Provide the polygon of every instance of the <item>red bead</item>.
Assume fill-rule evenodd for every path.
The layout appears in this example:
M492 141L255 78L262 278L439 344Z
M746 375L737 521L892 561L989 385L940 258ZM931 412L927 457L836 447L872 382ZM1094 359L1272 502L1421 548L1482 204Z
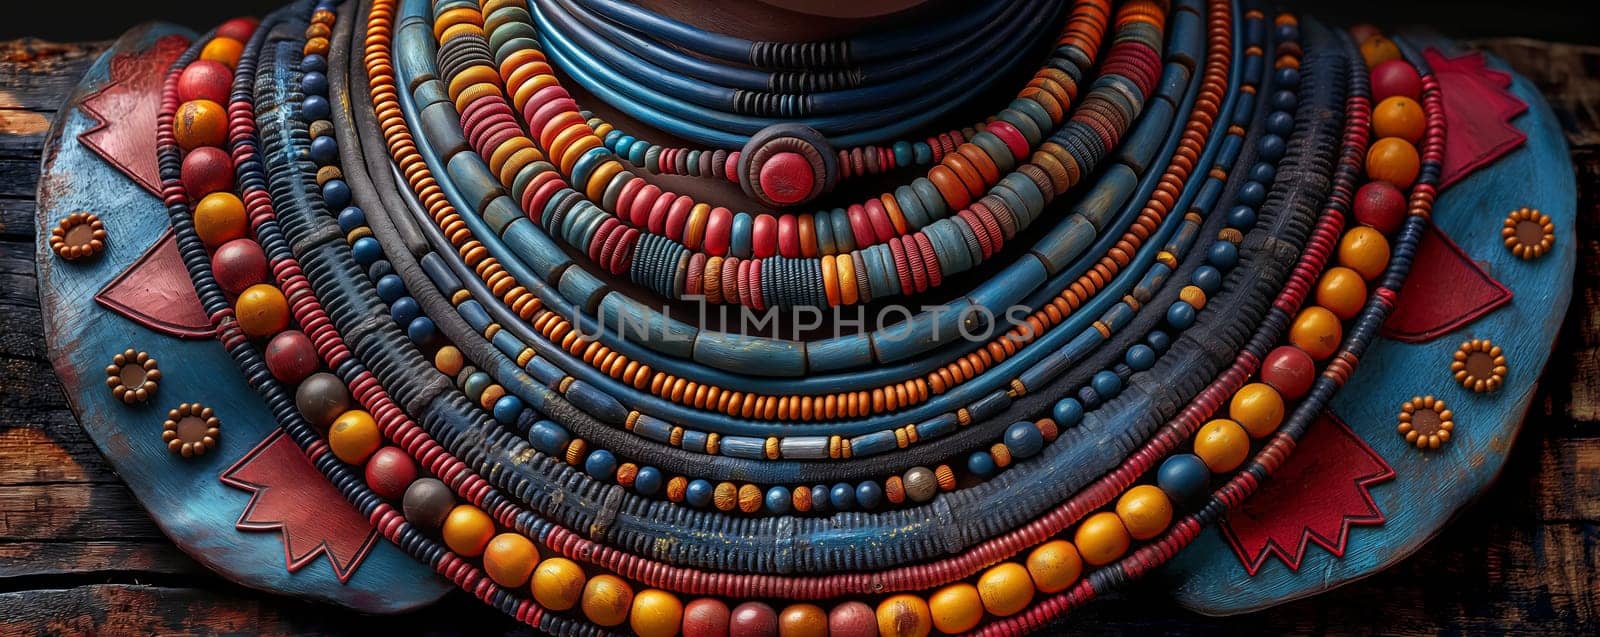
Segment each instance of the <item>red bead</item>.
M214 278L224 291L231 295L237 295L253 285L265 282L268 276L268 261L260 245L250 238L231 240L216 249L211 260Z
M778 617L776 611L769 605L759 602L747 602L740 605L733 610L730 620L730 637L776 637L778 633Z
M880 199L874 198L867 200L864 205L867 217L872 226L877 242L881 243L895 237L897 233L889 216Z
M726 256L731 242L731 229L733 214L730 210L724 207L715 207L711 211L707 221L703 243L703 247L706 252L714 256Z
M646 226L651 233L658 235L664 234L667 227L669 210L679 195L669 192L661 192L650 204Z
M851 228L855 246L859 249L874 244L876 236L866 210L861 204L850 205L846 210L847 217Z
M688 196L680 196L673 203L667 213L665 225L665 236L674 241L683 241L687 220L696 202Z
M253 17L240 17L226 21L216 29L216 36L231 38L243 42L247 42L259 24L259 20Z
M313 343L302 331L290 330L275 335L265 348L264 356L266 365L274 377L281 382L288 384L295 385L319 369L321 361Z
M1305 352L1293 346L1285 345L1277 348L1268 354L1264 360L1260 372L1261 379L1289 399L1298 399L1308 392L1315 378L1315 365L1311 357Z
M684 607L682 626L684 637L728 637L730 627L730 610L722 601L710 598L703 598L692 601Z
M752 248L754 257L759 258L771 257L777 254L778 231L776 218L769 214L759 214L754 217L752 227Z
M798 229L798 220L794 214L786 214L778 217L778 248L779 254L787 258L800 258L801 250Z
M877 637L878 633L875 613L873 608L861 602L852 601L840 604L834 607L829 615L829 637Z
M1419 100L1422 88L1420 77L1415 68L1404 60L1389 60L1379 64L1370 72L1372 100L1374 104L1389 97L1402 96L1415 100Z
M209 100L221 104L227 104L232 82L232 71L225 65L219 62L208 60L198 60L189 64L181 73L177 82L177 91L181 103L199 99Z
M180 169L180 178L184 187L191 199L197 200L208 194L231 190L233 183L233 166L231 158L228 153L218 148L206 146L197 148L189 152L183 157Z
M1386 235L1391 234L1397 230L1405 219L1407 202L1404 194L1395 186L1388 182L1377 181L1364 184L1357 192L1354 203L1354 214L1358 223L1371 227Z
M368 459L365 469L365 478L368 485L381 497L391 500L401 500L407 489L418 477L417 463L399 447L387 446L378 450Z
M803 201L810 195L815 186L816 179L811 162L797 152L781 152L771 156L760 166L758 178L761 190L771 201L780 205L789 205Z

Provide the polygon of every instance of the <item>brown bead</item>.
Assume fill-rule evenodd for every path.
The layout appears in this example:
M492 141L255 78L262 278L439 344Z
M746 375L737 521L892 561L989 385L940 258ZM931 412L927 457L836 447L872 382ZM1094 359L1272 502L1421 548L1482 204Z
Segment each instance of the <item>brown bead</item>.
M96 214L84 212L71 213L61 220L51 233L49 244L52 250L58 257L70 261L74 261L100 254L104 249L108 236L103 223Z
M203 455L215 447L220 436L220 422L211 408L195 403L184 403L169 411L167 418L163 425L162 439L168 444L169 450L186 458Z
M114 356L111 364L106 367L107 384L116 398L127 404L143 403L156 391L161 374L156 361L145 352L130 349Z

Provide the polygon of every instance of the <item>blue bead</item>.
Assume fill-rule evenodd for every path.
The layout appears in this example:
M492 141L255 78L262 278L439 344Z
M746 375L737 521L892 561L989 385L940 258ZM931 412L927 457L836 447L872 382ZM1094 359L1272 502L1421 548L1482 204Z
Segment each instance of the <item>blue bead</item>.
M1286 143L1283 137L1273 134L1268 134L1261 137L1258 141L1258 149L1261 156L1269 161L1276 161L1282 157L1286 151Z
M844 483L840 483L833 486L829 493L829 502L833 509L839 511L848 511L852 509L854 505L854 489L848 484Z
M1210 476L1209 469L1199 457L1193 454L1179 454L1166 459L1157 471L1157 485L1175 502L1191 506L1197 503L1206 493Z
M646 495L653 495L659 492L663 483L663 476L659 469L650 466L640 468L634 482L634 489L641 494Z
M1071 427L1080 423L1084 415L1085 411L1081 403L1074 398L1068 397L1060 400L1053 407L1052 416L1058 426L1063 427Z
M1014 423L1008 427L1004 435L1004 443L1015 457L1028 458L1038 454L1044 447L1044 439L1037 426L1030 422L1023 421Z
M913 144L913 157L915 164L920 165L931 163L932 159L932 148L925 142L918 141Z
M1208 262L1220 269L1231 269L1238 263L1238 250L1236 245L1229 241L1219 240L1212 245L1208 254Z
M322 185L322 195L326 206L330 209L340 209L350 205L352 198L351 190L348 184L341 179L330 179Z
M410 322L406 328L408 338L418 345L425 345L431 343L437 333L436 326L430 318L425 316L419 316Z
M373 264L384 256L379 242L374 237L361 237L351 244L351 253L356 262L364 266Z
M421 310L419 304L413 299L409 297L404 297L391 304L390 309L391 316L395 322L403 326L408 325L414 320L421 315Z
M402 279L398 275L390 274L382 277L377 281L376 289L380 299L385 303L392 304L397 300L407 294L407 290Z
M1298 40L1299 36L1298 26L1293 23L1285 23L1276 25L1275 35L1277 39L1281 41Z
M1254 181L1248 181L1238 190L1237 197L1240 203L1252 207L1259 206L1266 198L1267 190L1265 186L1258 182Z
M685 496L685 501L690 505L696 507L704 507L710 504L713 494L714 489L711 483L703 479L697 479L690 482L687 486Z
M987 478L993 475L997 469L996 465L991 455L986 451L978 451L970 455L967 463L968 470L975 475L981 478Z
M328 94L329 82L327 76L321 72L314 71L303 74L301 85L307 95L325 96Z
M1183 301L1177 301L1170 306L1166 314L1166 319L1169 325L1176 329L1181 330L1186 329L1192 326L1196 318L1196 312L1194 307Z
M827 511L829 503L829 496L827 487L819 485L811 488L811 499L813 511L820 513Z
M788 513L792 504L792 499L791 492L787 488L780 486L773 486L765 493L764 503L766 508L769 513L781 515Z
M345 208L339 213L337 221L342 231L348 233L356 229L367 225L363 209L357 207L351 206Z
M864 510L872 510L877 508L882 505L884 494L882 487L876 482L872 480L867 480L858 485L855 490L855 496L857 504Z
M1157 355L1153 348L1141 343L1133 345L1128 351L1125 356L1125 360L1129 367L1136 371L1145 371L1151 369L1157 361Z
M913 158L913 152L911 142L901 140L894 143L892 149L897 167L904 167L912 164Z
M570 442L570 436L567 431L558 424L550 420L540 420L532 425L529 430L528 437L530 443L536 450L549 456L562 457Z
M506 394L496 401L492 410L493 417L502 424L509 425L516 423L524 407L521 399L514 395Z
M1264 184L1268 184L1272 183L1275 177L1276 170L1274 164L1263 162L1259 162L1251 168L1249 175L1250 180L1258 181Z
M1285 111L1276 111L1269 115L1266 121L1267 130L1273 134L1285 137L1291 134L1293 130L1294 120L1292 114Z
M396 272L393 267L387 260L380 260L367 267L368 278L375 280Z
M1290 67L1286 67L1276 71L1273 79L1275 86L1279 88L1292 88L1298 86L1300 79L1300 75L1297 69Z
M1220 270L1210 265L1201 265L1191 273L1191 282L1209 295L1218 292L1223 282L1223 276Z
M319 54L311 54L304 57L301 62L300 67L303 72L314 72L325 73L327 69L327 61L325 57Z
M301 120L309 123L319 120L328 119L331 115L331 107L327 99L321 96L312 95L305 98L301 106Z
M1229 211L1226 221L1230 227L1238 229L1245 229L1254 225L1257 217L1256 211L1250 207L1246 206L1237 206Z
M311 160L319 165L326 166L338 160L338 147L337 142L332 135L323 135L312 140L309 146L308 155Z
M1158 355L1165 353L1170 346L1171 341L1169 335L1165 332L1161 330L1154 330L1146 337L1146 342L1156 351Z
M602 449L597 449L589 454L584 464L585 473L598 480L609 480L614 476L618 464L614 455L609 451Z
M1276 110L1289 111L1294 109L1297 103L1297 97L1294 92L1287 90L1281 90L1274 93L1271 99L1271 107Z
M1094 375L1091 380L1091 385L1095 391L1105 398L1110 398L1120 392L1122 388L1122 382L1119 376L1114 372L1110 370L1102 370Z

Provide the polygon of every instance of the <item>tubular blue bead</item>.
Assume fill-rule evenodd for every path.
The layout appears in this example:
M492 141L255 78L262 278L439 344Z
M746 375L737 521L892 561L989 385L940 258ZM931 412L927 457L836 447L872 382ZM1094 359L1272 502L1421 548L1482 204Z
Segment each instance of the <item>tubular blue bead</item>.
M1152 368L1157 360L1157 356L1153 348L1141 343L1130 347L1125 356L1125 360L1129 367L1136 371L1145 371Z
M687 487L685 495L685 501L690 505L698 508L702 508L710 504L713 494L714 487L710 482L703 479L697 479L690 482Z
M1194 307L1183 301L1176 301L1169 308L1166 314L1166 319L1169 325L1176 329L1181 330L1186 329L1194 324L1196 316L1196 312Z
M1022 421L1014 423L1007 428L1004 437L1004 443L1014 456L1021 458L1028 458L1037 454L1043 449L1044 443L1043 436L1037 427L1032 422Z
M1081 422L1085 412L1083 405L1077 399L1069 397L1058 400L1052 409L1052 416L1058 426L1065 427L1075 426Z
M1205 496L1210 476L1209 469L1199 457L1193 454L1177 454L1164 461L1157 472L1157 484L1168 496L1174 502L1186 505L1192 505Z
M837 511L849 511L853 509L855 504L854 499L855 491L849 484L843 483L839 483L834 485L829 492L829 500L833 509Z
M993 475L997 469L997 467L991 455L986 451L978 451L969 456L967 464L968 470L975 475L981 478L987 478Z
M550 420L539 420L529 428L528 438L531 445L538 451L547 455L558 457L564 453L571 441L570 434L558 424Z
M615 474L618 463L614 455L609 451L602 449L597 449L589 454L584 463L584 471L590 476L599 480L610 480Z
M524 405L520 398L508 393L496 401L492 410L493 417L500 423L509 425L517 422L519 416L524 409Z
M788 514L792 505L792 496L790 490L782 486L774 486L767 490L764 499L764 503L766 510L770 513L777 515Z
M659 492L663 482L663 476L660 470L652 466L646 466L639 469L634 482L634 489L638 492L644 495L654 495Z

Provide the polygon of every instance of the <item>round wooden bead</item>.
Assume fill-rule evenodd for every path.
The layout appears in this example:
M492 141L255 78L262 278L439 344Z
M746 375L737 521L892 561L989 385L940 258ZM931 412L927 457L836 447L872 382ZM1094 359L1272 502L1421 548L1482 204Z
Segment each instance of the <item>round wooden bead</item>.
M241 200L235 195L229 192L215 192L205 196L194 206L193 213L195 231L207 247L215 247L236 239L244 238L248 231L248 220Z
M654 589L647 589L634 596L629 619L630 626L638 637L674 637L678 633L683 614L683 606L677 597L665 591Z
M182 103L176 111L173 124L173 132L177 142L183 150L188 151L204 146L220 147L225 143L227 131L227 119L225 109L216 102L201 99Z
M1355 271L1367 280L1376 279L1387 267L1390 256L1390 248L1387 240L1380 232L1368 227L1363 226L1353 228L1347 232L1341 240L1338 249L1338 263Z
M1342 326L1338 318L1326 308L1314 305L1304 308L1296 318L1290 328L1288 339L1292 344L1303 350L1315 360L1323 360L1329 358L1337 351L1342 340Z
M1241 388L1231 399L1229 410L1230 418L1241 425L1253 438L1263 438L1275 431L1284 417L1285 407L1284 401L1278 391L1264 383L1251 383Z
M1373 181L1365 184L1358 189L1354 203L1354 214L1358 223L1375 228L1385 235L1391 234L1400 228L1406 214L1406 197L1394 184L1382 181Z
M506 532L494 536L485 547L482 558L484 571L494 582L504 587L511 588L519 587L528 582L538 561L538 553L533 543L527 538L518 533Z
M532 591L534 599L543 607L555 611L567 611L578 605L586 589L586 580L584 572L574 561L561 557L552 557L541 562L532 576Z
M178 99L182 102L204 99L220 104L227 103L233 80L232 72L227 66L219 62L210 60L196 60L184 68L177 81Z
M1173 511L1172 503L1167 496L1159 487L1147 484L1133 487L1120 497L1115 507L1116 513L1131 536L1139 540L1149 540L1161 534L1171 522Z
M723 601L712 598L701 598L693 601L686 605L682 623L683 637L726 637L729 633L731 612Z
M829 637L877 637L878 633L874 610L866 604L858 601L849 601L837 605L829 612Z
M1385 62L1401 59L1402 53L1396 44L1390 39L1380 34L1373 34L1360 44L1360 52L1369 69Z
M1196 434L1194 442L1194 452L1205 464L1212 473L1229 473L1244 462L1249 452L1249 436L1238 423L1227 419L1215 419L1202 426Z
M611 627L620 625L628 619L634 596L632 589L625 581L613 575L601 574L590 579L584 586L581 602L583 614L592 622L603 627Z
M821 608L812 604L794 604L785 608L779 615L779 637L828 637L828 614Z
M239 17L228 20L217 27L215 36L230 38L243 42L248 40L259 24L259 20L253 17Z
M1095 566L1102 566L1108 564L1122 556L1129 548L1131 541L1130 537L1120 518L1113 512L1106 511L1094 514L1081 523L1074 536L1074 543L1084 561Z
M321 360L311 340L300 330L286 330L273 337L268 343L263 353L264 359L269 371L277 381L292 385L297 384L319 369Z
M1406 140L1395 137L1385 137L1374 143L1368 151L1366 168L1368 177L1374 180L1388 181L1402 188L1408 187L1415 181L1420 169L1420 157L1416 148Z
M1031 578L1024 566L1014 562L1005 562L991 567L979 577L977 588L985 609L991 614L1002 617L1015 614L1026 608L1033 598L1034 588Z
M200 59L219 62L231 68L236 66L243 51L244 46L241 40L229 37L216 37L203 47L200 54Z
M968 631L977 626L983 616L984 606L977 588L971 584L963 582L947 585L929 597L930 611L934 627L944 634L960 634Z
M402 511L407 521L429 533L439 531L455 504L455 498L449 487L441 481L434 478L422 478L414 481L406 488L402 501Z
M332 424L329 429L329 445L336 457L349 464L360 465L382 445L382 435L373 417L367 411L356 409L341 414Z
M1348 267L1337 266L1328 269L1318 283L1315 298L1317 305L1325 307L1341 320L1350 320L1359 314L1366 301L1367 290L1365 282L1360 274Z
M230 190L233 185L233 167L231 157L222 149L211 146L203 146L188 152L180 162L180 180L191 199L198 199L208 194Z
M236 319L241 330L248 336L255 338L263 338L288 328L290 317L286 299L280 290L269 284L257 284L249 287L239 294L235 309Z
M1075 582L1082 573L1083 561L1075 545L1068 541L1059 539L1042 544L1031 552L1026 561L1027 568L1038 590L1044 593L1055 593L1065 590Z
M734 608L730 616L730 637L775 637L778 633L778 619L776 611L769 605L761 602L746 602Z
M931 613L926 602L918 596L909 594L900 594L889 597L880 603L876 612L879 635L883 637L925 637L932 632L932 622Z
M391 500L399 500L409 491L408 487L417 480L418 470L417 464L404 450L394 446L387 446L380 449L369 458L364 471L365 479L369 487L381 497Z
M296 390L295 399L297 408L306 419L315 426L325 429L332 424L334 420L350 408L350 397L347 387L338 377L326 372L319 372L305 379Z
M1415 68L1403 60L1390 60L1381 63L1372 68L1370 76L1372 98L1380 101L1396 96L1405 97L1415 100L1420 98L1422 87L1420 77Z
M235 239L220 246L213 252L211 260L213 277L221 288L230 295L240 295L248 288L268 281L269 271L268 260L260 245L251 239Z
M1426 127L1425 115L1420 105L1411 98L1400 95L1381 100L1373 110L1372 115L1373 134L1382 138L1393 137L1402 139L1414 145L1422 139Z
M1305 395L1313 383L1316 371L1314 362L1308 354L1296 347L1285 345L1277 348L1270 352L1263 361L1260 372L1261 379L1287 399L1297 399Z
M938 483L934 472L928 468L919 466L911 469L906 472L902 480L906 495L911 500L918 503L930 501L938 492Z
M477 507L470 504L459 504L452 509L443 524L442 537L447 546L456 553L465 557L476 557L482 554L495 532L494 522L487 514Z

